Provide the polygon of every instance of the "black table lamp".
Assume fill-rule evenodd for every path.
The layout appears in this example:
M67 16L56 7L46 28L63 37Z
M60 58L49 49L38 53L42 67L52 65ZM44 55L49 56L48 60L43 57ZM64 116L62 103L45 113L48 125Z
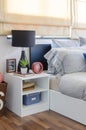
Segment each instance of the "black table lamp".
M31 47L35 45L35 31L29 30L12 30L12 46L17 47L22 47L21 56L21 57L18 64L18 72L21 72L20 68L21 70L21 66L20 62L23 58L23 60L27 60L28 61L26 56L24 48L27 47ZM26 66L28 69L27 70L27 74L29 71L29 62Z

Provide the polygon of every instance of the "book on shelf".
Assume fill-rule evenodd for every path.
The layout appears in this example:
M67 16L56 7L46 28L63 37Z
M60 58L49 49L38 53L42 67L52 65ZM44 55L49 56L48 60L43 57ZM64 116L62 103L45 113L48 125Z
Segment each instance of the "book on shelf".
M23 82L23 91L26 91L31 90L35 88L35 83L33 82Z

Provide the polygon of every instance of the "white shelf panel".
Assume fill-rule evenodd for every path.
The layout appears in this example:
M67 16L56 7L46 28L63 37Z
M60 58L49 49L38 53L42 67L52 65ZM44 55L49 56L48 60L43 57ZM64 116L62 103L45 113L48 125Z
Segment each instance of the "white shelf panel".
M32 109L36 107L37 107L48 104L49 103L47 103L44 101L39 101L41 102L29 105L23 105L22 109L29 109L27 110Z
M14 76L21 79L22 80L35 79L39 78L48 77L49 75L45 73L36 74L32 73L34 74L24 75L22 75L18 74L20 75L13 73L12 73L8 75Z
M33 93L40 92L48 91L50 89L46 88L41 88L37 86L34 88L36 89L25 91L22 92L22 95L25 95Z

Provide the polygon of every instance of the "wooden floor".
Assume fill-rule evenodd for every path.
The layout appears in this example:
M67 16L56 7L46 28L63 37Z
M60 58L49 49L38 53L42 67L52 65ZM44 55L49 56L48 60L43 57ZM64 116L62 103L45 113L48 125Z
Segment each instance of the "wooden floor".
M21 118L16 115L13 113L7 110L6 110L4 114L4 116L0 117L0 130L86 130L86 126L76 122L65 117L60 115L60 114L54 112L50 110L51 111L40 112L42 113L35 114Z

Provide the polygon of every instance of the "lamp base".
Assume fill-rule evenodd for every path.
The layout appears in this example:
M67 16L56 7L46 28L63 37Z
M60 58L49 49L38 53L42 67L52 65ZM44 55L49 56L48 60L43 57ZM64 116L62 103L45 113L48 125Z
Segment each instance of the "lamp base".
M18 64L18 69L17 70L20 74L21 72L21 67L22 67L20 63L21 60L23 59L27 61L28 61L24 50L22 50L21 55L21 57ZM28 74L29 72L29 64L26 65L27 71Z

